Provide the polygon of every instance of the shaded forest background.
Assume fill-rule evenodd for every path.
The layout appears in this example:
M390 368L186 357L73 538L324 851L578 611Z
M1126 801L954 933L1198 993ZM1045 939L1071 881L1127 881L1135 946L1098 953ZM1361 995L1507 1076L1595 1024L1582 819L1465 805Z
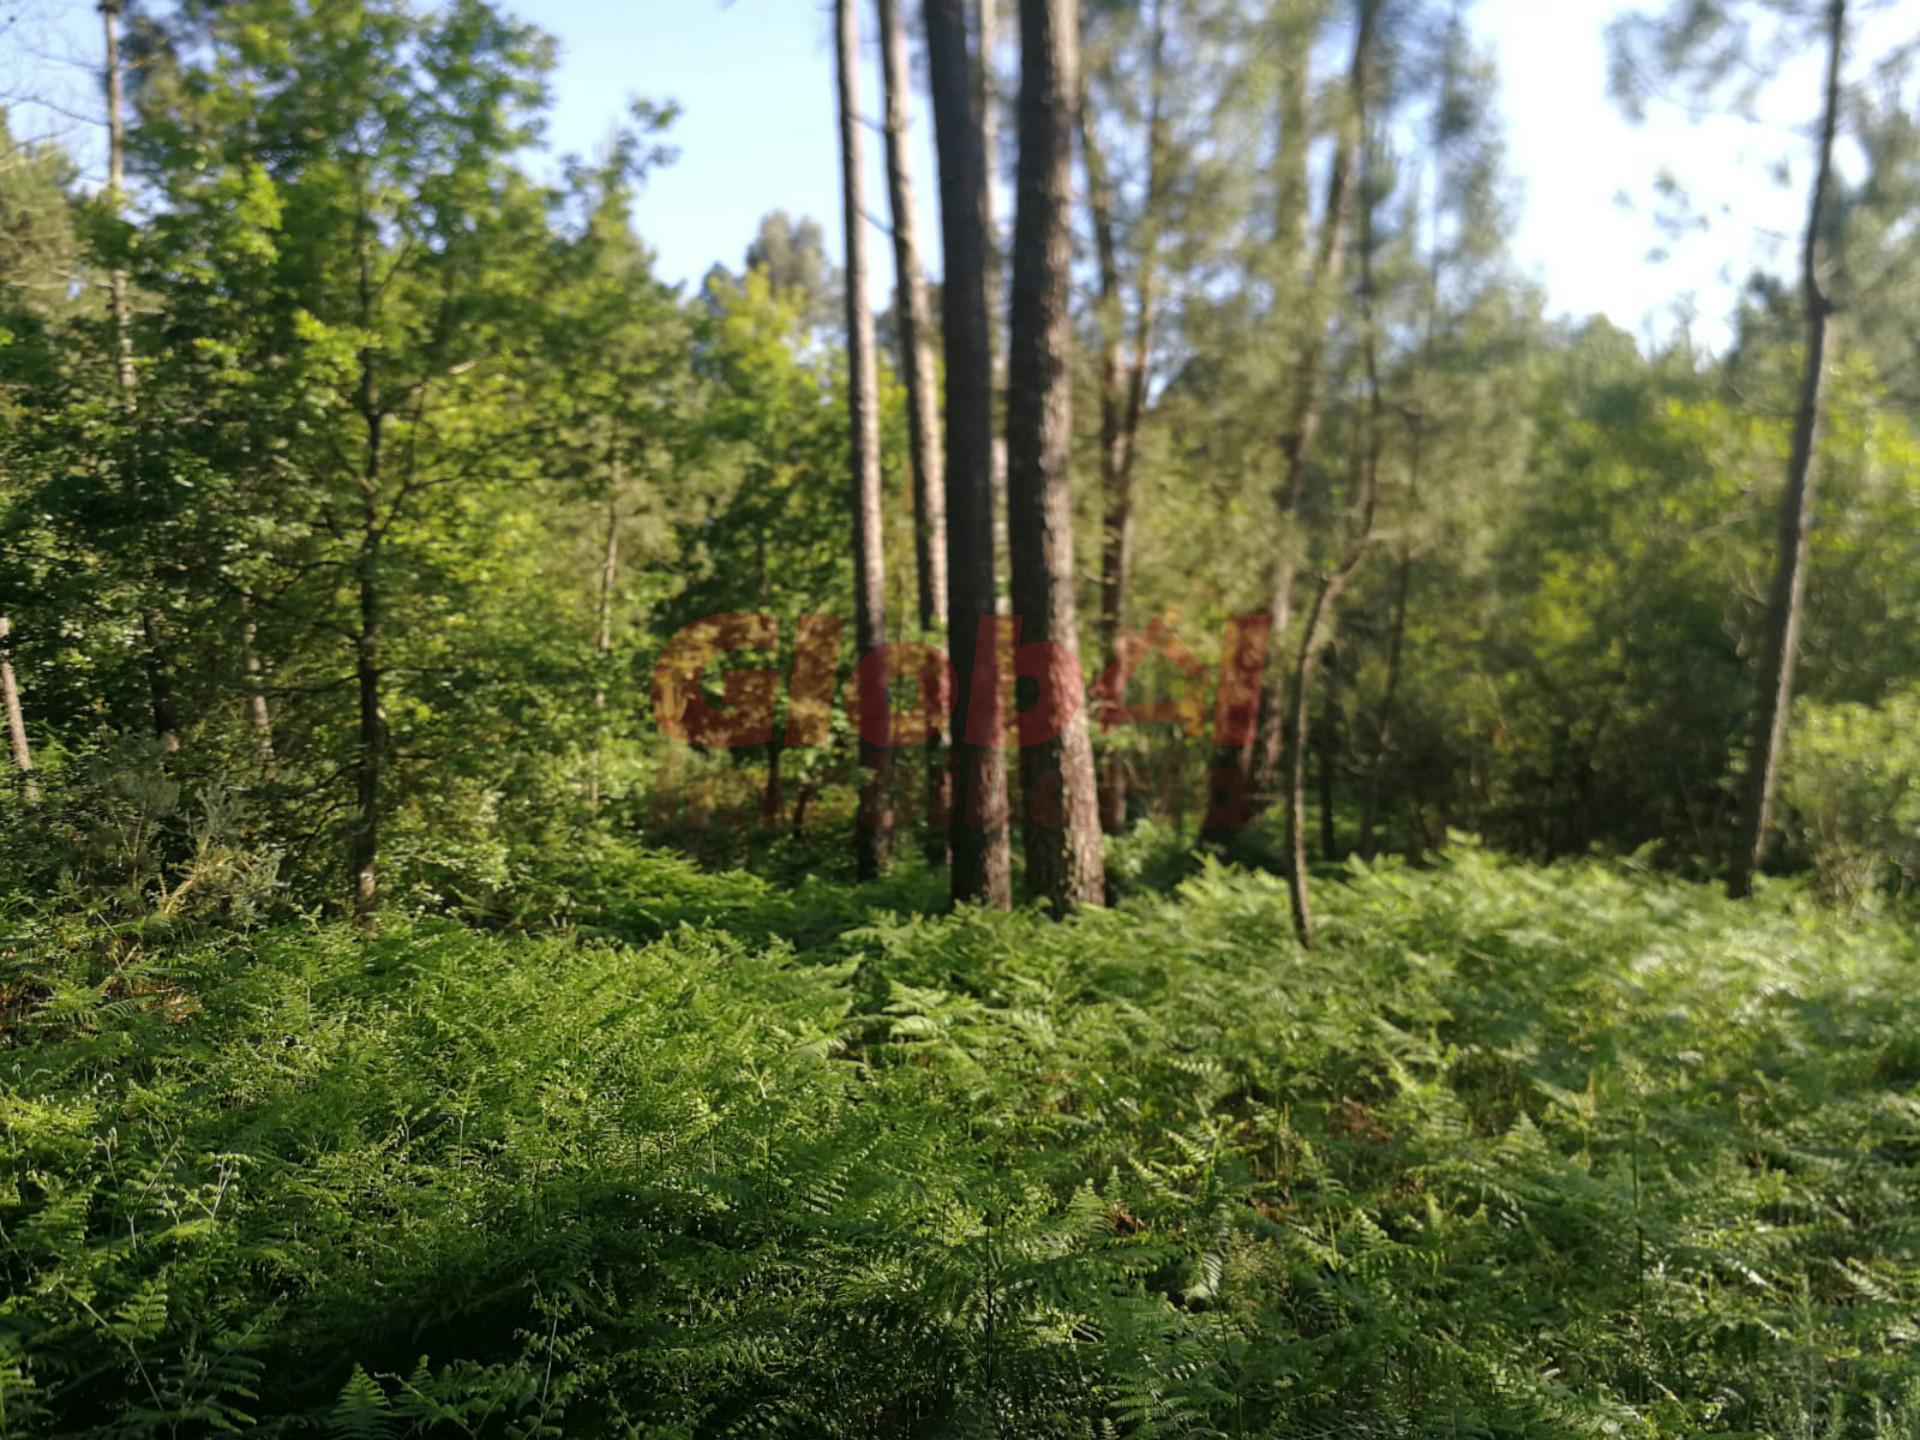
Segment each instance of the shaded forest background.
M852 614L846 293L813 221L770 215L736 271L718 266L692 294L660 285L625 213L651 168L671 162L671 112L643 106L600 156L533 165L552 46L538 31L486 6L184 5L117 15L125 180L89 196L57 150L7 141L4 166L4 615L36 806L8 801L7 868L33 888L128 864L156 878L196 846L228 846L299 903L340 904L343 882L450 907L492 904L522 861L604 831L686 840L714 858L775 857L774 835L845 823L862 772L844 714L829 747L690 753L656 727L650 680L669 639L705 615L762 612L786 622L776 666L787 674L799 615ZM1071 494L1081 654L1089 683L1133 634L1172 637L1134 665L1127 700L1174 702L1174 723L1093 727L1107 830L1150 816L1195 831L1218 793L1211 718L1228 619L1266 613L1275 621L1258 739L1243 753L1257 811L1283 791L1295 690L1317 854L1421 852L1460 830L1535 857L1653 845L1675 867L1713 871L1734 855L1805 331L1797 285L1756 275L1724 355L1675 339L1650 354L1604 321L1551 321L1502 248L1511 206L1486 59L1457 6L1155 3L1089 6L1074 110ZM1782 864L1813 865L1848 894L1910 879L1920 529L1916 483L1912 108L1899 56L1850 57L1837 115L1843 163L1817 226L1840 319L1821 442ZM940 418L908 394L913 350L949 369L938 287L914 334L899 303L877 318L878 589L887 639L946 640L943 607L927 587L926 494ZM1623 20L1615 38L1626 101L1654 85L1716 94L1734 37ZM1013 151L1011 46L985 67L984 154ZM1826 10L1771 16L1771 40L1819 49ZM896 773L900 824L924 824L925 795ZM1352 572L1308 644L1315 597ZM982 293L1005 295L994 242ZM1003 611L1009 536L996 520Z

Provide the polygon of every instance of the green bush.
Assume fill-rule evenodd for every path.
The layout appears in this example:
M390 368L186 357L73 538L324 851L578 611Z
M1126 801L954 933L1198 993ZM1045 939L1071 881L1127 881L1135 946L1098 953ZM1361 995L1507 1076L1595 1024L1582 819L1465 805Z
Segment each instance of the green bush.
M1905 896L1920 882L1920 685L1897 691L1878 706L1801 704L1797 707L1785 778L1785 796L1798 839L1810 857L1822 887L1832 896L1852 904L1885 889Z

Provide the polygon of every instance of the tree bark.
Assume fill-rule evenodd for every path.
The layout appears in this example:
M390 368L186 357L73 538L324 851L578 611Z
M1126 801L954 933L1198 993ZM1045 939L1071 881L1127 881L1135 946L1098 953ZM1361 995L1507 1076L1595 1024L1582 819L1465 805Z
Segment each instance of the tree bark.
M102 17L109 148L108 206L116 220L121 212L125 185L124 92L118 25L123 0L100 0L99 10ZM109 272L110 305L116 344L116 379L129 407L137 381L132 340L129 283L125 270L117 265Z
M972 0L974 31L972 67L973 102L980 136L980 152L987 185L984 207L991 241L986 261L990 299L996 300L1001 269L997 237L997 202L994 188L999 174L998 136L999 96L995 59L998 46L998 0Z
M257 627L251 616L252 600L250 595L242 597L249 613L243 624L241 643L248 721L253 732L257 757L260 763L262 780L272 782L277 776L277 762L270 707L265 691L265 667L256 649Z
M1378 854L1377 829L1380 815L1382 782L1387 761L1393 747L1392 729L1403 665L1404 645L1410 599L1414 557L1410 542L1402 546L1394 587L1383 693L1375 727L1372 762L1370 766L1359 841L1359 853L1369 861Z
M1000 94L997 71L999 0L971 0L975 28L972 61L972 100L980 141L981 162L985 176L984 209L987 242L982 255L996 413L991 442L993 529L997 573L1008 573L1010 562L1007 498L1007 454L1005 437L999 423L999 412L1006 396L1007 376L1005 292L998 207Z
M1340 652L1337 643L1329 643L1324 654L1327 677L1326 697L1321 712L1317 751L1321 859L1327 863L1338 859L1338 825L1334 809L1344 716L1341 698Z
M99 9L102 19L109 150L107 200L109 212L117 219L124 203L125 175L124 78L117 26L123 0L100 0ZM141 612L153 729L164 753L171 755L180 749L179 723L174 708L164 643L165 619L159 607L148 603ZM136 408L137 374L134 359L129 281L125 269L116 264L109 272L110 311L114 334L115 376L123 407L131 414ZM146 583L150 590L155 583L149 574Z
M996 606L993 483L993 368L988 286L990 215L987 181L968 50L965 0L926 0L924 11L937 145L945 278L942 293L945 354L945 474L948 522L949 648L958 684L954 720L951 884L954 901L1006 908L1011 896L1005 760L1000 741L1001 717L994 657L978 647L983 628L991 635Z
M364 539L358 566L360 629L356 641L356 691L358 702L358 736L356 760L356 799L349 854L353 909L360 917L370 917L379 905L378 860L381 794L385 755L385 723L381 695L380 651L381 635L381 605L377 579L379 538L370 528Z
M911 80L905 31L900 15L901 0L878 0L886 106L885 131L888 181L896 268L896 309L901 366L907 388L911 461L914 486L915 540L919 624L923 634L938 629L947 606L946 508L937 397L930 341L932 326L929 302L920 260L911 172L908 114ZM948 857L951 784L947 752L948 730L944 721L927 742L925 856L931 864L945 864ZM951 698L943 696L934 712L946 716Z
M1155 307L1156 214L1162 186L1164 159L1164 15L1161 0L1153 0L1149 65L1148 166L1137 244L1135 300L1130 357L1124 357L1126 324L1111 181L1092 115L1087 86L1082 83L1079 122L1098 272L1098 315L1102 346L1099 370L1101 403L1100 444L1103 507L1099 637L1104 659L1117 657L1125 625L1133 571L1135 467L1146 396ZM1100 780L1101 825L1107 833L1117 833L1126 825L1129 772L1123 756L1109 755Z
M613 616L619 569L621 508L624 473L623 460L616 454L610 458L603 551L598 582L596 642L595 647L597 678L594 692L595 732L588 782L588 811L597 814L602 796L605 755L605 718L608 701L606 682L613 651Z
M1301 500L1320 425L1321 409L1321 363L1327 339L1327 313L1343 267L1345 218L1352 197L1355 152L1365 133L1365 94L1370 84L1373 45L1379 0L1360 0L1346 103L1329 172L1327 200L1317 249L1307 284L1305 329L1296 364L1287 423L1282 438L1285 472L1278 498L1285 537L1270 574L1268 613L1275 647L1281 644L1291 618L1292 592L1298 568L1297 533ZM1276 665L1270 680L1265 711L1269 720L1252 759L1254 792L1263 795L1273 794L1285 744L1285 666Z
M1359 853L1370 862L1377 856L1383 781L1394 746L1393 727L1402 677L1416 554L1415 542L1408 537L1401 542L1392 596L1385 678L1380 706L1376 718L1359 841ZM1418 376L1422 392L1431 381L1438 324L1444 260L1439 231L1444 184L1445 129L1436 128L1434 136L1435 162L1434 237L1427 277L1426 310ZM1406 506L1410 516L1418 514L1429 418L1425 405L1417 402L1410 430ZM1438 81L1441 110L1455 83L1460 15L1456 9Z
M142 610L141 623L146 649L145 658L153 732L165 754L175 754L180 748L179 723L174 703L171 676L166 658L165 618L157 606L147 606Z
M1314 930L1306 868L1306 826L1305 803L1307 759L1311 740L1309 706L1316 657L1323 642L1323 631L1342 595L1363 564L1371 536L1363 536L1341 568L1325 578L1310 609L1295 668L1288 717L1287 843L1289 858L1289 892L1296 932L1305 949L1314 946Z
M1083 83L1079 123L1098 278L1097 315L1101 339L1099 366L1100 412L1100 454L1103 503L1102 564L1098 636L1102 652L1109 661L1116 657L1122 632L1125 594L1131 566L1132 524L1124 416L1123 303L1111 187L1103 150L1094 128L1090 98ZM1101 829L1110 834L1124 829L1127 800L1127 770L1123 755L1106 755L1099 782Z
M1380 373L1375 305L1373 197L1369 183L1373 150L1366 137L1370 91L1368 70L1357 53L1351 111L1361 151L1363 201L1358 210L1360 279L1361 355L1368 395L1354 537L1342 567L1324 578L1308 619L1293 683L1288 730L1287 836L1289 856L1289 892L1297 935L1305 948L1313 948L1314 930L1306 865L1305 802L1307 752L1310 741L1309 706L1315 657L1320 647L1332 648L1340 599L1362 568L1374 545L1384 436L1384 396ZM1363 48L1371 31L1371 13L1377 0L1361 0ZM1325 838L1331 850L1331 829Z
M782 760L785 747L781 736L777 733L769 745L768 772L762 796L760 815L762 824L768 827L778 825L784 806L784 792L782 770Z
M796 796L792 826L793 835L797 840L804 834L806 821L811 802L819 788L817 782L809 780L804 782L799 786Z
M381 651L383 615L381 583L382 531L376 509L382 473L383 416L374 405L371 358L363 358L363 413L368 447L362 477L363 517L361 546L356 566L359 627L356 639L356 691L358 706L358 736L356 758L356 800L349 843L349 869L354 913L364 921L371 919L379 905L378 860L382 792L387 746L386 720L382 697Z
M1811 196L1802 256L1803 307L1808 338L1785 489L1779 516L1776 562L1761 661L1757 704L1742 801L1741 827L1727 889L1735 899L1749 896L1769 848L1772 816L1788 734L1802 623L1816 483L1815 466L1826 412L1827 356L1832 340L1835 311L1822 274L1826 259L1825 235L1839 122L1848 12L1847 0L1830 0L1827 21L1827 65L1816 174Z
M845 293L849 373L849 414L855 569L856 661L862 660L886 644L883 524L874 322L867 300L866 218L858 84L859 26L855 0L835 0L845 247ZM860 880L876 879L886 868L891 843L890 782L891 757L889 749L863 738L861 744L864 779L856 827L856 864ZM873 715L885 715L889 695L884 678L875 676L858 697L864 732L874 725Z
M1059 914L1104 901L1105 883L1089 722L1078 652L1069 466L1071 445L1071 155L1077 94L1078 0L1021 0L1022 77L1019 107L1019 159L1009 355L1008 480L1013 609L1023 642L1046 645L1048 672L1032 717L1034 739L1021 745L1029 890Z
M15 672L12 664L10 639L12 628L10 617L0 614L0 707L4 712L13 763L19 774L22 794L28 804L36 804L40 795Z
M1311 53L1319 7L1311 4L1293 4L1278 8L1279 29L1274 45L1282 57L1277 112L1277 177L1273 255L1268 282L1272 296L1269 323L1276 328L1299 322L1288 317L1297 310L1305 276L1308 230ZM1254 812L1253 795L1256 785L1271 795L1280 757L1271 750L1282 730L1281 714L1287 665L1283 652L1291 617L1294 577L1290 550L1276 553L1268 578L1266 603L1271 667L1255 732L1243 743L1215 748L1209 771L1207 812L1199 835L1202 845L1229 845ZM1283 489L1281 504L1285 545L1292 546L1298 505L1287 505Z

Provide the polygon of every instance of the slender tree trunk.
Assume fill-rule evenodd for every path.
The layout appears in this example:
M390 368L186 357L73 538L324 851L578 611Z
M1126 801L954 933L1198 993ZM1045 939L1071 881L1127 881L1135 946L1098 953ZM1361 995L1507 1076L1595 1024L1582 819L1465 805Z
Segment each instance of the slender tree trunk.
M27 803L36 804L40 795L16 677L11 658L11 619L0 614L0 709L4 712L13 763L19 774L22 793Z
M1188 765L1188 748L1184 738L1176 731L1172 743L1172 761L1170 769L1172 784L1172 815L1174 832L1177 840L1184 840L1187 828L1189 803L1187 771Z
M769 745L768 772L762 798L760 817L763 825L770 827L778 824L784 805L782 762L785 746L781 737L777 732Z
M1282 62L1277 109L1277 181L1273 257L1267 279L1272 298L1269 322L1275 329L1297 327L1308 242L1311 52L1318 22L1318 5L1298 3L1278 7L1274 46ZM1253 812L1256 785L1270 795L1279 760L1270 748L1283 731L1280 719L1287 665L1283 652L1290 623L1294 583L1292 549L1297 508L1288 506L1282 489L1283 548L1277 551L1267 581L1266 601L1271 668L1255 732L1245 743L1215 748L1209 772L1209 804L1200 835L1202 845L1229 845Z
M1346 103L1329 172L1327 200L1318 247L1307 284L1305 329L1295 368L1287 423L1282 438L1285 473L1279 496L1284 538L1271 572L1268 611L1274 645L1280 646L1291 618L1292 594L1299 562L1297 528L1307 474L1320 427L1322 359L1327 339L1328 316L1344 262L1345 219L1352 198L1355 153L1365 134L1365 93L1369 85L1378 0L1358 0L1358 20ZM1253 788L1260 795L1273 794L1286 741L1285 666L1276 664L1270 680L1265 711L1268 723L1255 750Z
M1378 855L1383 783L1394 746L1393 727L1402 676L1416 553L1412 538L1401 542L1392 595L1386 672L1380 707L1376 718L1359 843L1360 854L1369 861ZM1445 186L1444 153L1447 136L1438 122L1434 134L1434 182L1432 255L1427 277L1426 311L1418 377L1422 391L1431 381L1437 333L1444 259L1440 228ZM1428 417L1423 404L1411 423L1406 505L1410 518L1418 514L1426 451ZM1455 84L1462 18L1456 6L1439 77L1440 109Z
M1010 553L1007 488L1007 448L999 417L1006 396L1007 370L1005 291L997 199L1000 170L999 145L1000 95L997 64L1000 0L969 0L973 10L972 98L980 142L981 162L986 180L984 203L987 242L983 253L995 413L991 447L994 546L996 573L1009 573Z
M1360 854L1369 861L1377 855L1377 830L1380 814L1384 771L1393 746L1392 729L1403 665L1404 646L1410 598L1414 558L1411 544L1404 544L1401 550L1393 594L1385 680L1373 740L1373 754L1369 772L1359 843Z
M1124 623L1124 608L1131 567L1133 531L1125 409L1122 297L1111 188L1103 150L1094 128L1089 97L1083 84L1079 120L1098 275L1098 317L1102 344L1099 362L1101 475L1104 504L1099 640L1105 659L1116 658ZM1104 759L1099 788L1101 826L1109 834L1124 829L1127 803L1127 769L1123 755L1111 753Z
M123 0L100 0L99 9L102 18L109 149L108 207L117 219L124 200L125 178L124 93L118 26ZM129 405L137 380L132 339L129 282L125 270L116 265L109 273L110 304L116 343L117 381Z
M1001 746L1001 716L995 658L977 644L996 613L993 481L993 363L987 278L990 220L987 182L968 51L965 0L927 0L924 9L937 145L945 276L942 294L945 348L945 473L948 525L949 649L958 682L954 719L951 883L954 900L1006 908L1011 896L1005 759Z
M1324 643L1323 636L1340 599L1365 560L1369 537L1363 537L1341 568L1324 579L1310 610L1295 667L1288 716L1287 844L1289 857L1289 891L1296 931L1304 947L1311 949L1315 941L1306 867L1306 824L1305 803L1307 759L1311 742L1309 707L1316 657Z
M1117 656L1126 621L1133 569L1135 472L1145 404L1155 311L1157 212L1163 187L1165 159L1164 74L1165 29L1162 0L1152 6L1147 133L1148 168L1138 235L1130 361L1123 358L1125 318L1111 182L1083 80L1078 114L1099 277L1101 426L1100 441L1103 510L1099 637L1106 660ZM1100 783L1101 824L1109 834L1125 828L1129 772L1123 756L1109 755Z
M1324 654L1327 677L1325 701L1321 712L1317 756L1321 858L1331 863L1338 859L1338 827L1334 809L1344 716L1341 700L1341 658L1338 643L1329 643Z
M101 0L109 149L107 201L109 212L117 219L124 203L125 177L124 79L118 29L122 0ZM157 605L147 604L141 614L154 734L167 755L180 749L179 725L172 698L169 668L165 653L165 617ZM114 334L115 374L123 405L130 413L136 408L137 372L135 367L129 282L126 270L116 264L109 272L110 310ZM146 583L150 592L155 584L150 574Z
M383 633L382 553L384 537L379 515L379 500L383 478L384 417L375 383L372 354L362 353L359 407L367 438L360 485L362 504L362 536L355 569L359 626L355 643L358 728L355 768L356 797L349 835L348 860L353 912L364 923L370 923L379 905L378 861L382 794L388 740L382 693L381 648ZM362 260L362 310L371 304L364 254Z
M617 454L609 461L609 481L602 558L598 580L596 644L595 648L597 677L593 700L595 715L595 733L589 771L588 794L589 812L597 814L602 800L606 743L607 677L614 649L613 617L619 570L621 509L625 464Z
M1375 307L1373 197L1369 183L1373 150L1365 138L1370 94L1368 71L1364 63L1355 63L1352 116L1360 136L1363 200L1358 210L1362 360L1368 394L1354 538L1342 567L1324 579L1309 615L1293 685L1288 732L1287 834L1289 857L1289 890L1296 930L1303 947L1313 948L1314 930L1306 865L1305 802L1307 751L1310 741L1309 707L1315 657L1321 647L1333 648L1340 599L1362 568L1374 545L1384 436L1384 395L1380 375ZM1369 33L1373 0L1363 0L1362 35Z
M254 736L256 754L260 763L262 780L272 782L277 776L277 761L270 708L265 689L265 667L256 649L257 628L251 614L252 596L243 596L248 613L242 628L242 656L248 721Z
M1071 445L1071 157L1077 81L1078 0L1022 0L1019 156L1009 363L1008 476L1013 608L1023 642L1045 644L1050 673L1035 709L1038 739L1021 745L1029 890L1059 913L1104 901L1105 882L1089 722L1078 652L1069 466Z
M174 754L180 749L179 722L174 702L170 669L167 660L166 630L163 612L156 605L143 608L141 619L145 650L144 662L148 680L152 728L164 754Z
M849 405L855 557L855 620L857 657L863 659L886 644L882 485L880 462L874 322L867 300L866 220L858 83L859 26L855 0L836 0L845 253L845 291L849 362ZM865 774L856 828L856 862L860 879L876 879L886 868L891 843L890 750L862 739L861 750ZM877 679L858 696L864 730L872 724L871 715L885 713L889 695L884 679Z
M1740 832L1727 888L1735 899L1749 896L1769 846L1772 816L1787 739L1800 640L1816 484L1815 464L1825 420L1828 352L1832 341L1834 309L1825 287L1825 233L1839 120L1848 13L1847 0L1831 0L1828 10L1825 92L1816 171L1804 241L1802 284L1807 339L1805 359L1785 489L1780 510L1776 562L1760 668L1758 699L1743 794Z
M364 918L372 915L379 903L378 872L379 828L386 744L385 721L381 691L382 610L379 577L381 538L370 518L364 532L357 570L360 625L356 643L356 691L358 702L358 739L356 759L356 801L350 843L349 863L355 913Z
M998 247L996 187L999 174L999 149L998 140L1000 100L996 62L998 46L998 7L1002 0L970 0L974 26L972 68L973 99L980 138L980 153L988 188L984 208L992 244L986 260L990 300L997 302L1001 268Z
M911 80L905 29L900 17L901 0L878 0L886 97L886 157L896 268L896 308L902 373L906 381L915 512L915 544L919 621L922 633L935 633L946 612L947 596L945 484L934 367L930 341L933 323L919 252L911 172L908 114ZM931 864L944 864L948 859L951 787L947 750L948 733L944 723L927 741L925 855ZM935 712L946 716L952 697L943 697Z

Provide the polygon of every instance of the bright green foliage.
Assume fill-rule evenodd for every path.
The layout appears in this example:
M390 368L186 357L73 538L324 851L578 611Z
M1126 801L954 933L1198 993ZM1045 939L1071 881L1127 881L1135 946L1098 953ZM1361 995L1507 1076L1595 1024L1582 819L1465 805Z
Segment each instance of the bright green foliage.
M1919 955L1910 933L1839 921L1788 892L1746 907L1630 867L1511 868L1469 848L1429 872L1387 867L1326 891L1323 948L1298 952L1279 883L1208 868L1176 892L1055 926L1032 914L879 920L807 955L762 938L774 894L636 857L629 867L713 918L636 949L572 938L495 940L445 924L396 925L374 943L331 929L282 928L161 953L73 925L35 921L12 968L4 1137L3 1433L450 1435L1309 1435L1910 1435L1913 1425L1920 1058L1904 1016Z
M1920 689L1910 687L1891 695L1881 705L1806 705L1797 713L1786 783L1787 800L1823 887L1839 899L1863 901L1883 886L1905 895L1920 881Z

